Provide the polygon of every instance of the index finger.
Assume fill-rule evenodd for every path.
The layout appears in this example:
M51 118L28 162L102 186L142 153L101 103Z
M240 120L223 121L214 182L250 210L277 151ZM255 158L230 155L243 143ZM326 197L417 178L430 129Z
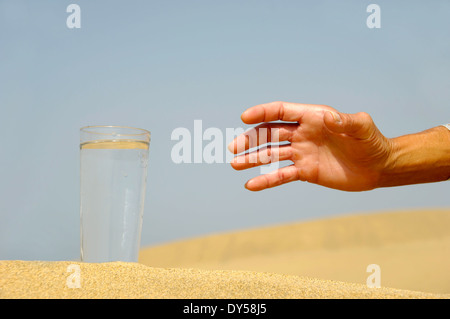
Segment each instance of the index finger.
M309 108L313 108L316 106L314 105L291 103L278 101L269 103L257 105L250 108L243 112L241 116L242 121L247 124L254 124L262 122L267 122L280 120L285 121L300 121L305 110Z

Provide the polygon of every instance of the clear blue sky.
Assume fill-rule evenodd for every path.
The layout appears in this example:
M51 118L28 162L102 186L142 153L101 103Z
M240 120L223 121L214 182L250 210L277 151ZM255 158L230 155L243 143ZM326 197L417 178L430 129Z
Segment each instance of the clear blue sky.
M34 1L0 0L0 134L1 146L0 169L0 259L47 260L76 260L79 255L79 128L86 125L121 125L141 127L152 131L148 185L142 236L142 246L212 233L348 214L400 208L449 207L450 182L376 190L362 193L347 193L299 182L256 193L244 189L244 181L259 173L258 169L237 173L227 164L174 164L170 156L172 147L171 134L176 127L193 128L194 120L201 119L204 127L230 128L245 127L240 121L240 112L253 105L277 100L330 105L343 112L369 112L384 135L391 137L416 132L450 121L450 2L445 0L423 1L304 1L268 0L84 1ZM81 29L68 29L66 8L71 2L81 6ZM372 2L381 7L381 29L368 29L366 8Z

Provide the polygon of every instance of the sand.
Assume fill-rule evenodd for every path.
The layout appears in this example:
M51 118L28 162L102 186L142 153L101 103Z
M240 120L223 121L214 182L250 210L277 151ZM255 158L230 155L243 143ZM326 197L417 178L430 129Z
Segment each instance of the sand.
M347 299L360 298L369 299L450 298L450 209L407 211L361 214L218 234L145 248L141 251L139 263L116 262L92 264L75 261L38 261L6 260L0 261L0 298L83 298L102 299L106 298L207 299L289 299L294 298ZM368 274L365 267L372 263L379 264L381 271L381 288L367 288L366 281Z
M365 271L369 264L378 264L381 269L381 286L386 287L435 293L450 294L450 209L427 209L425 210L405 210L385 212L370 212L260 228L217 234L149 247L141 251L139 262L154 267L174 267L217 270L239 270L276 273L364 284L370 274Z
M363 298L392 299L421 298L449 298L449 296L386 288L369 288L364 285L287 275L246 271L185 269L155 268L136 263L115 262L111 263L92 264L63 261L46 262L40 261L0 261L0 298L37 298L41 299L82 298L97 299L118 298L197 299L234 299L238 298L251 299L327 298L331 299L344 298L348 299ZM70 277L74 275L73 265L79 266L80 288L69 288L76 282Z

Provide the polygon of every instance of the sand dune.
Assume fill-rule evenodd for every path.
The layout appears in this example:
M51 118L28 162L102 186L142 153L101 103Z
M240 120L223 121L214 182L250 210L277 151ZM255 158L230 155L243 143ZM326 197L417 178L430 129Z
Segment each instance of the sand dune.
M68 298L87 298L91 299L106 298L159 298L187 299L196 298L205 299L220 298L233 299L237 298L258 299L323 298L430 298L449 298L449 295L441 295L386 288L368 288L364 285L286 275L266 273L239 271L184 269L173 269L155 268L136 263L127 263L119 262L96 264L89 264L66 261L54 262L30 261L0 261L0 298L49 298L53 299ZM73 273L69 265L79 265L80 288L71 288L68 284L68 279Z
M283 225L206 236L142 249L139 262L154 267L174 267L219 270L240 270L262 272L267 272L365 284L368 276L365 268L370 264L378 264L381 269L381 286L386 287L436 293L450 293L450 209L437 209L433 210L420 210L368 213Z
M202 298L246 298L250 299L333 298L450 298L450 209L435 210L403 211L354 215L212 235L146 248L141 251L139 263L128 263L120 262L92 264L69 261L30 261L10 260L0 261L0 298ZM381 269L381 288L367 288L366 281L368 274L365 267L370 264L378 264ZM70 288L74 275L79 277L80 288Z

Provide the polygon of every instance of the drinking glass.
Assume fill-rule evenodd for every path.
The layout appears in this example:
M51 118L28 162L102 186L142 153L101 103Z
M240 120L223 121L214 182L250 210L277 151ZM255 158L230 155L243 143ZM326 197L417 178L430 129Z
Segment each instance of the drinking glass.
M150 132L143 129L120 126L88 126L80 129L80 177L81 191L80 196L81 238L81 261L94 263L116 261L137 262L139 253L146 185L150 137Z

